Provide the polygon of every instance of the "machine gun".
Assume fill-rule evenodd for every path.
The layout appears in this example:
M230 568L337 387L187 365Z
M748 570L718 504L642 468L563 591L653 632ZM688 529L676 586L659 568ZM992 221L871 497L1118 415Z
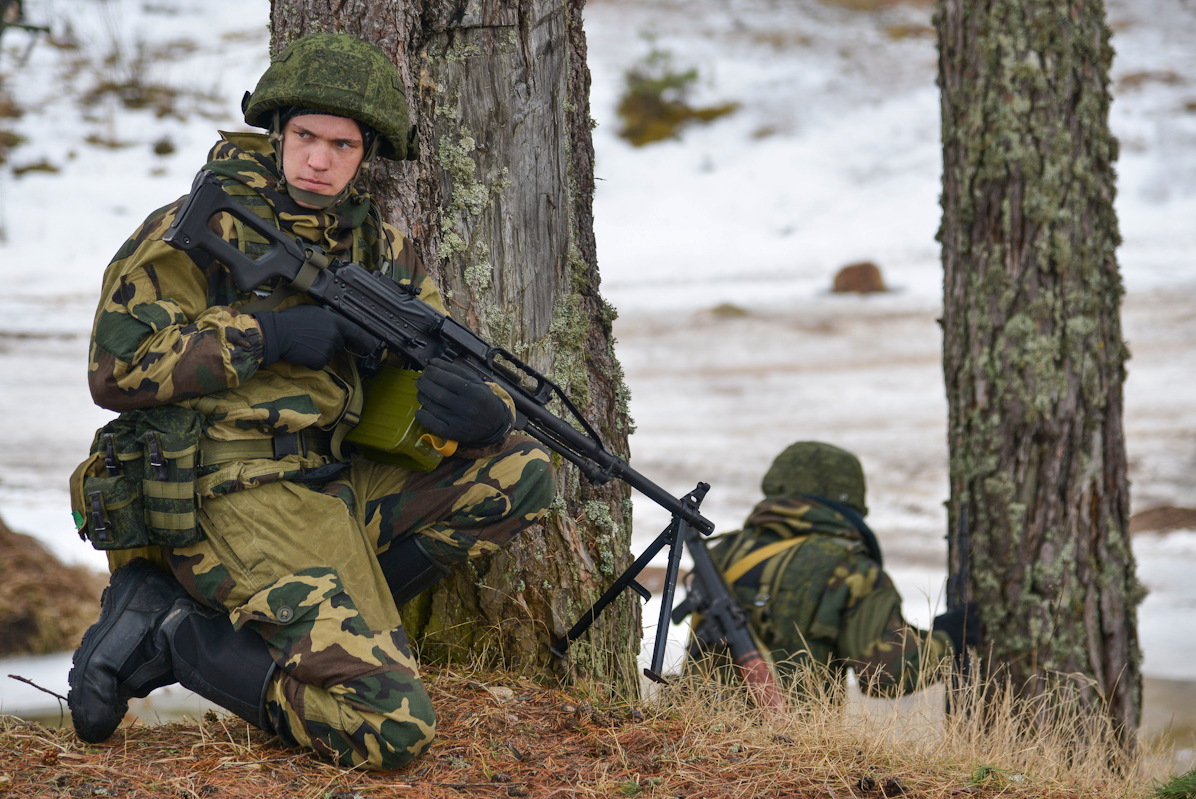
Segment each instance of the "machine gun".
M214 172L201 170L163 241L183 251L200 250L226 266L237 288L245 293L267 284L283 284L352 321L380 339L379 349L365 359L378 364L385 349L399 354L419 370L437 356L465 365L483 379L500 385L512 398L516 409L514 426L577 466L588 481L599 485L618 478L669 512L673 521L564 636L554 640L551 649L559 658L624 588L631 588L646 600L651 594L635 579L654 555L667 545L670 553L658 632L648 677L661 682L667 627L683 548L690 551L702 606L693 608L713 623L727 644L743 678L762 708L783 708L779 687L751 639L746 617L720 575L701 537L714 532L714 525L698 511L709 485L701 483L683 498L675 497L605 449L597 433L557 385L503 348L489 344L467 328L417 298L417 290L357 264L330 257L316 245L297 242L228 195ZM258 258L250 258L209 228L210 219L221 213L230 214L268 241L268 250ZM554 398L567 410L572 422L559 418L547 408Z

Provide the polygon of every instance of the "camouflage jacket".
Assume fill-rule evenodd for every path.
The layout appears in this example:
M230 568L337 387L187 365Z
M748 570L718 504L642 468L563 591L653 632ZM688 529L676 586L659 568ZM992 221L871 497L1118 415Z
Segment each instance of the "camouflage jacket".
M906 624L901 613L901 598L889 577L869 554L863 535L844 514L811 495L776 498L759 503L748 517L744 529L722 537L711 552L725 573L754 551L786 539L797 543L751 567L731 585L743 609L750 614L753 630L772 655L782 676L792 679L803 663L816 662L832 669L832 677L850 666L856 670L862 690L877 695L892 696L910 691L934 676L934 669L954 652L949 637L943 632L928 633Z
M343 353L320 371L281 361L262 369L263 342L255 319L236 310L257 296L237 290L226 267L203 253L178 251L161 241L185 197L151 214L117 253L106 269L90 346L89 385L96 404L115 411L127 411L174 403L193 406L202 397L216 400L207 417L206 436L224 441L266 438L315 426L328 431L342 418L358 385L351 356ZM397 229L376 221L368 203L343 202L337 213L303 208L277 190L278 176L272 147L264 134L223 134L204 167L220 174L225 190L271 223L296 236L385 273L402 283L417 283L422 300L443 311L440 295L411 246ZM231 464L201 480L200 494L224 493L295 474L301 468L319 465L319 456L291 456L285 459ZM210 223L225 239L254 258L267 246L261 237L225 213ZM298 296L283 301L278 310L309 300Z

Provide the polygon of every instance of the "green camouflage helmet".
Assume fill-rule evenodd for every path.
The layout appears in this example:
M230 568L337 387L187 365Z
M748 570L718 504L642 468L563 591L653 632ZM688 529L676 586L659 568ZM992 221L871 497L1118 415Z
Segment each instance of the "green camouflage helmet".
M402 80L395 66L379 47L350 35L341 33L315 33L300 39L275 55L252 93L247 92L242 104L246 123L254 127L271 128L274 110L294 106L317 109L365 123L378 131L382 140L378 155L395 160L414 160L418 158L417 131L411 124Z
M769 498L801 494L817 494L849 506L866 515L864 472L858 458L849 452L826 443L807 441L792 444L776 457L762 481L762 492Z

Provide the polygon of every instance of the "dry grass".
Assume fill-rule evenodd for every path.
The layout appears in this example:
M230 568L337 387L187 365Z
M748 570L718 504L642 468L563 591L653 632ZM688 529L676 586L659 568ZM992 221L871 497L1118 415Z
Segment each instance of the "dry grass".
M0 520L0 656L23 654L42 654L75 649L85 630L98 618L101 592L107 581L105 576L81 567L65 566L31 536L11 532Z
M0 167L8 161L10 151L24 142L24 138L9 129L9 120L18 119L25 113L13 100L7 90L4 76L0 75Z
M1143 532L1157 532L1164 533L1184 529L1196 529L1196 509L1170 506L1162 506L1135 513L1130 519L1129 526L1131 534Z
M199 722L123 728L104 746L83 745L71 733L0 716L0 792L7 797L60 796L315 797L336 799L399 795L414 797L507 796L524 797L801 797L835 799L890 796L1024 799L1146 796L1151 792L1142 762L1122 759L1093 725L1076 716L1056 716L1049 726L1030 735L1018 725L1012 703L998 703L986 719L958 714L947 720L927 704L925 715L854 711L837 692L816 691L792 699L787 713L769 716L747 704L743 690L690 677L667 688L649 702L616 701L581 688L550 688L525 679L432 667L426 671L426 684L439 714L437 741L426 755L399 772L373 773L337 768L303 752L288 749L236 719L209 714Z
M1129 797L1146 795L1150 781L1166 776L1165 756L1142 746L1132 757L1123 753L1116 732L1103 715L1084 708L1074 681L1063 680L1034 700L1019 700L1006 684L972 685L953 696L955 708L976 708L975 712L944 714L942 683L950 681L951 674L934 675L923 689L898 703L884 700L847 701L847 692L816 669L807 671L801 682L816 687L790 699L792 710L778 718L756 720L754 728L801 742L806 751L795 755L797 763L827 756L857 793L888 785L914 795L937 796L993 791L1005 796L1076 796ZM671 700L697 714L703 706L724 707L726 702L715 699L711 685L693 684ZM731 726L734 717L746 718L756 711L741 706L719 722Z

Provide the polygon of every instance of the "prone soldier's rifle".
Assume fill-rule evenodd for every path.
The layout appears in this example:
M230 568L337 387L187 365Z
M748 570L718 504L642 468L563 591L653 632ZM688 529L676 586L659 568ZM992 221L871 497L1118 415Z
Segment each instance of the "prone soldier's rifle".
M967 594L970 578L970 540L967 513L968 506L966 501L960 501L958 528L954 549L959 566L958 570L948 576L946 588L946 598L948 611L964 608L967 603ZM953 712L958 704L966 703L966 691L971 682L971 654L963 642L963 651L958 654L957 667L952 671L951 688L946 697L946 709L949 714ZM965 714L969 712L965 704L964 710ZM965 616L965 633L967 621Z
M617 477L671 513L671 523L564 636L554 640L551 649L559 658L626 587L648 600L650 593L635 579L662 547L670 547L661 612L651 664L644 672L648 677L663 682L661 673L669 619L683 549L689 550L693 563L690 609L702 614L705 638L725 641L756 702L763 707L781 709L784 703L774 677L751 638L746 616L727 587L701 536L713 533L715 525L700 514L699 506L710 485L702 483L682 498L675 497L605 449L597 433L558 386L505 349L490 344L459 323L420 300L415 286L405 285L349 261L332 258L315 245L295 241L224 192L215 172L201 171L163 240L182 251L200 250L227 267L238 290L246 292L281 281L362 327L382 341L365 362L378 364L385 349L399 354L420 370L437 356L463 364L483 379L500 385L514 399L515 426L574 464L591 483L602 484ZM211 218L227 212L263 237L270 246L262 257L250 258L209 228ZM547 407L555 397L569 413L572 423L556 416Z

